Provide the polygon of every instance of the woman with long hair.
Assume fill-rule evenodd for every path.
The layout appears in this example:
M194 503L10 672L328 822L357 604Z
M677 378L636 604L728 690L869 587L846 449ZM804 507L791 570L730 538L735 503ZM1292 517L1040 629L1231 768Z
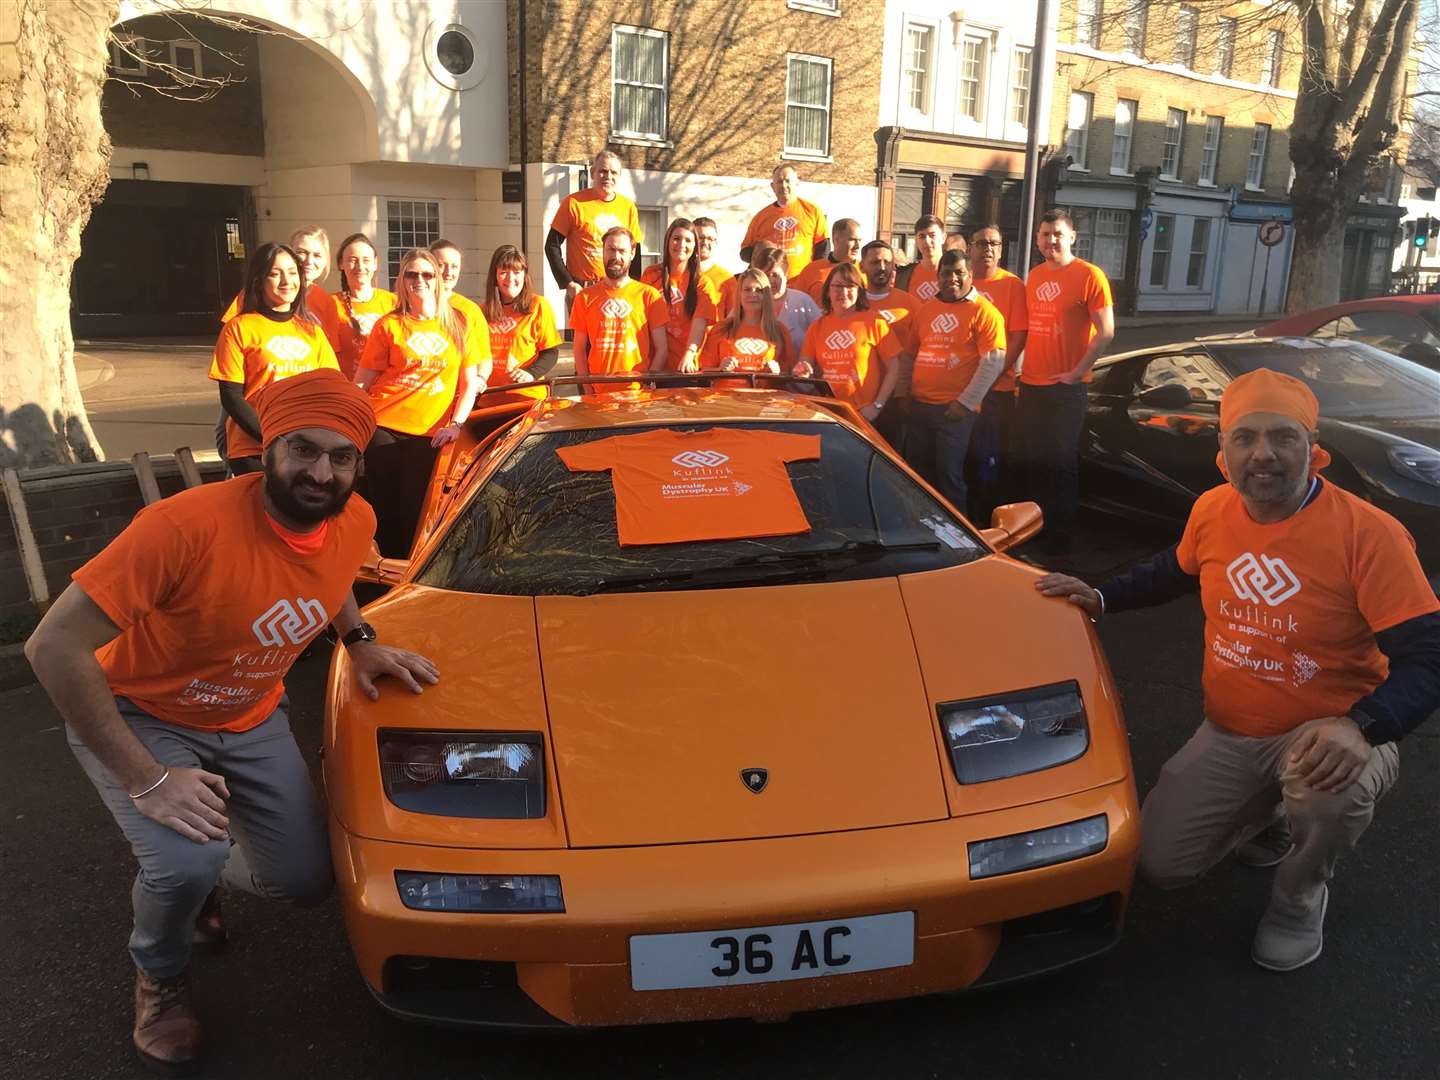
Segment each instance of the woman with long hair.
M529 382L547 376L556 364L561 341L552 307L545 297L534 292L528 272L528 261L515 245L506 244L496 248L487 275L483 311L489 324L492 355L497 368L504 368L504 381L511 383Z
M213 356L209 377L218 383L221 408L226 417L226 462L236 476L261 470L260 422L250 399L265 385L321 367L339 367L328 337L308 309L304 275L294 249L278 243L260 244L247 265L238 313L223 325Z
M336 354L342 370L349 377L353 379L368 336L377 320L396 308L396 294L374 285L378 269L377 249L365 234L357 232L345 238L340 247L338 257L341 279L340 289L333 295L332 304L337 314L339 343Z
M408 557L437 449L457 438L491 372L490 359L462 314L452 306L436 256L426 249L413 249L402 258L397 279L400 292L394 310L375 322L358 365L355 381L372 395L378 426L366 455L367 487L377 515L377 544L385 557Z
M662 262L644 269L640 281L659 290L669 307L667 368L672 371L692 373L699 371L698 355L708 327L715 320L719 296L713 285L700 271L695 227L689 219L677 218L671 222L664 236Z
M889 400L899 376L898 357L905 345L880 313L868 309L865 286L860 271L847 262L836 266L826 278L822 300L823 315L808 328L793 375L807 379L817 373L828 381L835 396L854 405L866 420L873 421Z
M701 369L708 370L779 372L790 369L792 358L788 334L775 315L770 278L764 271L753 267L737 276L738 301L728 319L710 329L701 356Z

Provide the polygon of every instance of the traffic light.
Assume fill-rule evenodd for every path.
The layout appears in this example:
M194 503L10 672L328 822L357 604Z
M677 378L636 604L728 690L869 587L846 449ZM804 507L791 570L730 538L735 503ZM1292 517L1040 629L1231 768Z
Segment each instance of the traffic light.
M1428 247L1430 241L1440 235L1440 219L1429 216L1417 219L1413 224L1413 246L1422 249ZM1411 233L1411 223L1407 223L1407 235Z

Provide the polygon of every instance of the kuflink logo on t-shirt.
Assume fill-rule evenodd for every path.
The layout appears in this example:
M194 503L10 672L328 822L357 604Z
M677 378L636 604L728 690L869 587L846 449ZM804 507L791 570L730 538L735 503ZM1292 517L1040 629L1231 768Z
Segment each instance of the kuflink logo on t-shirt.
M740 338L735 341L733 346L736 353L749 356L760 356L769 350L770 344L767 340L752 338Z
M882 309L880 312L881 317L889 324L893 325L901 313L891 309Z
M934 298L938 292L938 287L936 283L927 281L919 285L915 291L917 296L923 300L929 300Z
M671 458L672 462L684 468L694 469L703 468L715 468L730 460L729 456L721 452L709 450L687 450Z
M1058 299L1062 290L1059 283L1053 281L1049 281L1041 284L1036 291L1036 296L1040 301L1048 303Z
M309 356L311 349L310 344L301 338L289 336L277 336L269 339L265 344L264 348L280 361L287 363L293 363L304 359Z
M938 315L932 319L930 326L933 331L940 334L949 334L955 332L959 326L959 319L955 314L946 312Z
M282 647L288 644L299 646L330 621L323 604L314 599L308 600L297 597L295 601L283 598L275 603L252 623L252 629L262 647Z
M833 350L849 349L856 343L856 335L850 330L840 330L833 332L825 338L826 347Z
M799 221L792 216L788 215L777 219L773 222L773 227L777 234L788 240L794 233L798 227Z
M1276 606L1300 591L1302 585L1283 559L1246 552L1234 559L1226 569L1227 577L1237 598L1242 601Z
M611 298L601 304L599 310L605 317L618 320L628 318L633 308L627 300Z
M407 345L412 352L421 357L428 358L437 357L444 353L449 346L449 340L442 334L429 331L423 331L409 335L407 339Z

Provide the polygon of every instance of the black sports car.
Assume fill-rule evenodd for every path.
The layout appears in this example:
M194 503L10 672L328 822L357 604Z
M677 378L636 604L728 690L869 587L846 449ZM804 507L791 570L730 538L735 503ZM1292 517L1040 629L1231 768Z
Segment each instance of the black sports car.
M1082 492L1086 503L1106 511L1182 523L1199 493L1224 481L1216 464L1219 400L1226 385L1235 377L1258 368L1270 368L1305 380L1320 402L1319 441L1334 458L1322 476L1390 512L1410 530L1432 584L1440 584L1440 373L1357 341L1308 338L1242 339L1181 343L1102 358L1095 367L1082 452Z

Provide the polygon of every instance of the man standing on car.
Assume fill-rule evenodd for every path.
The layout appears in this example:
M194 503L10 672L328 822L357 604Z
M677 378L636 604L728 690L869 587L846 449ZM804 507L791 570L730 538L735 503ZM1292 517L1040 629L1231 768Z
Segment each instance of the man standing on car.
M1005 324L1005 366L986 396L972 436L971 456L975 486L971 496L975 521L988 521L994 508L1010 500L1013 487L1017 369L1028 335L1028 314L1025 282L1000 266L1004 240L998 225L981 226L970 237L970 261L974 285L1000 312Z
M547 260L556 281L566 292L566 305L571 305L581 289L605 278L601 239L611 228L622 227L628 230L634 245L632 273L639 273L639 246L642 238L638 210L634 202L616 191L622 167L619 155L607 150L596 155L591 164L591 187L568 196L561 202L544 245Z
M812 260L825 259L829 249L828 227L825 215L819 207L797 196L798 174L792 165L781 164L772 171L771 186L776 200L758 212L751 221L742 242L741 256L747 263L751 262L754 247L760 240L772 242L784 250L787 258L787 279L793 280Z
M1159 603L1198 589L1206 616L1203 685L1206 717L1188 743L1166 763L1142 810L1141 874L1163 888L1186 885L1233 851L1242 864L1277 867L1269 902L1254 939L1251 956L1261 967L1285 972L1315 961L1322 951L1329 882L1339 856L1352 849L1371 821L1375 804L1399 776L1396 742L1440 705L1440 603L1428 584L1409 534L1391 516L1318 476L1330 457L1317 443L1318 401L1303 381L1261 368L1229 384L1220 403L1220 465L1228 481L1197 499L1180 544L1094 589L1072 577L1051 573L1036 583L1043 594L1069 599L1092 616Z
M375 678L391 674L416 693L439 677L431 662L415 654L376 643L374 631L360 617L350 586L370 546L376 517L364 499L350 497L361 455L376 426L368 396L337 371L323 368L275 383L256 396L265 471L189 490L142 509L121 535L80 570L26 643L26 656L66 723L68 742L141 864L132 891L134 919L129 945L136 968L134 1044L147 1065L176 1070L196 1064L203 1052L202 1030L191 1005L186 974L198 918L218 881L268 898L308 905L323 901L333 883L327 837L305 763L290 731L283 679L295 660L328 624L341 636L360 691L376 699ZM207 921L210 934L224 940L216 910Z
M1026 469L1026 493L1036 498L1044 511L1045 527L1039 545L1057 555L1068 550L1079 499L1079 448L1087 409L1087 389L1093 365L1115 337L1113 303L1109 282L1101 268L1073 256L1072 246L1076 235L1072 220L1064 210L1051 210L1042 215L1035 242L1046 262L1031 269L1025 285L1029 327L1017 411Z
M604 279L580 292L571 311L571 323L574 333L574 363L577 376L623 374L639 369L662 371L666 368L668 306L658 289L629 277L635 242L626 228L612 228L603 238ZM601 385L609 389L633 387L633 383Z

